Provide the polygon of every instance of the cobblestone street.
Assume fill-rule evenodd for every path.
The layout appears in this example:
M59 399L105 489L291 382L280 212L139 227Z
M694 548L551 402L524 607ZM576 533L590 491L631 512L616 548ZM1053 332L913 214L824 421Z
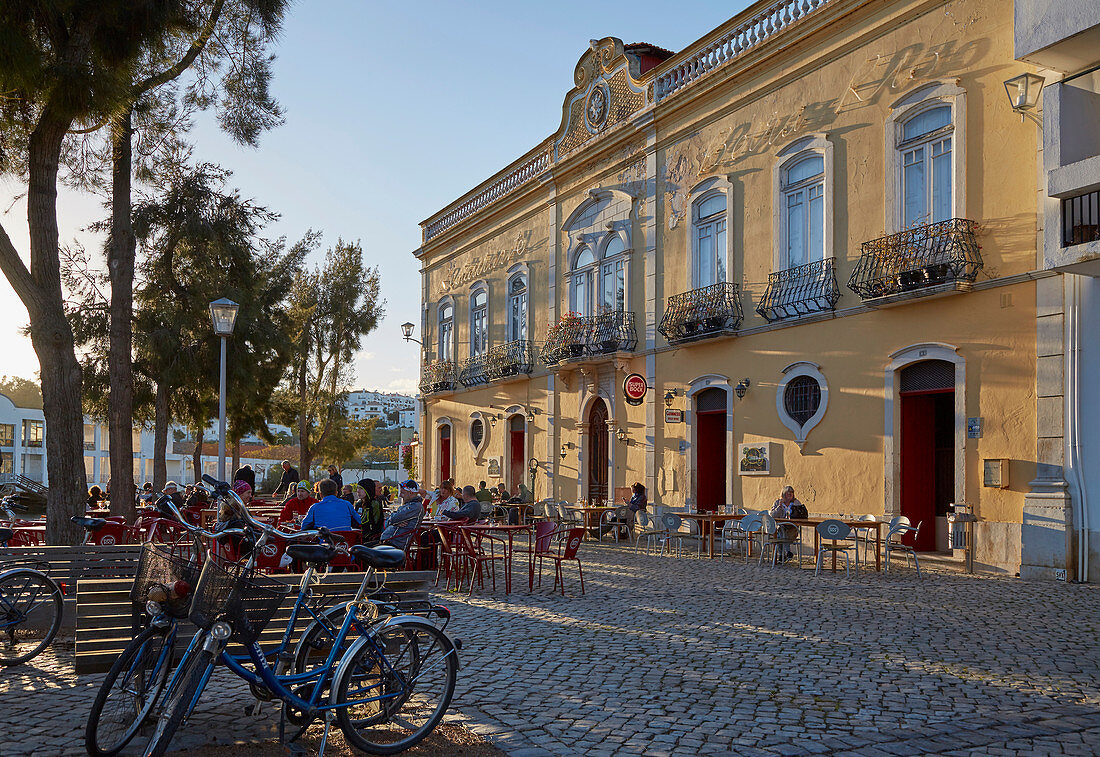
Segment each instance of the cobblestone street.
M575 568L566 567L567 597L549 594L549 572L541 590L529 595L517 567L517 593L444 597L455 617L450 630L464 642L455 717L512 755L563 754L913 755L920 754L1095 754L1100 752L1100 588L932 572L919 581L911 571L812 576L812 570L760 568L740 562L635 555L624 548L589 544L582 547L587 595L580 596ZM71 675L71 646L64 643L32 665L0 672L0 755L79 754L84 717L101 677ZM244 689L222 674L178 744L180 748L263 738L273 734L274 718L244 718Z

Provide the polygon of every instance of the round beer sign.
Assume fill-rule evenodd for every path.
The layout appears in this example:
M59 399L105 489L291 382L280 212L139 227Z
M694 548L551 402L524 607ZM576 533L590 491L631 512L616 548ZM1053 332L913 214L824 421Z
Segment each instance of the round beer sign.
M624 395L627 403L631 405L640 405L644 399L648 389L645 377L640 374L634 373L627 375L623 384Z

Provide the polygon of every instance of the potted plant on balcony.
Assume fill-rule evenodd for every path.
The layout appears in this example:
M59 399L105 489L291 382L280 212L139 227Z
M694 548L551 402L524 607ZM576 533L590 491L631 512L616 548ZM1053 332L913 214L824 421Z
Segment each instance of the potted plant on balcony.
M557 323L549 328L547 334L547 345L555 345L550 351L554 360L565 360L580 357L584 354L584 341L582 337L584 326L584 320L577 312L569 311L560 316Z

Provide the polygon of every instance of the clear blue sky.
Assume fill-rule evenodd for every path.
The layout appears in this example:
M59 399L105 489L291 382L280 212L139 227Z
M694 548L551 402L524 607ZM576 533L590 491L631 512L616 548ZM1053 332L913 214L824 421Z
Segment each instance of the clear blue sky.
M196 158L230 167L236 187L283 216L268 233L298 239L307 228L323 229L327 245L340 238L360 240L370 263L380 266L387 316L357 358L358 387L413 392L418 377L417 348L400 340L398 325L407 320L419 324L419 279L417 262L410 254L421 242L418 223L534 146L558 127L564 95L572 85L573 68L592 37L617 36L628 42L646 41L677 52L748 5L746 0L698 2L681 6L655 0L624 2L417 2L309 1L294 4L278 46L273 89L286 111L286 125L264 136L259 150L239 149L205 121L194 132ZM25 309L0 275L0 373L33 378L39 367L34 353L21 331L28 321ZM63 242L80 238L90 249L102 243L80 230L104 213L97 198L62 194L60 219ZM25 190L21 183L7 178L0 185L0 220L21 252L27 250L25 203L10 200Z

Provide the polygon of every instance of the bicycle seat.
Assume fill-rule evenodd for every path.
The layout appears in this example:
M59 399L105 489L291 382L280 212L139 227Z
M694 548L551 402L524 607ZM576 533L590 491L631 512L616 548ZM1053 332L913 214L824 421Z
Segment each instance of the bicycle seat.
M4 528L0 528L0 543L5 543L11 540L14 534L14 532L10 529Z
M104 527L107 523L106 519L81 516L72 516L71 521L77 524L84 529L90 532L96 531Z
M337 553L336 548L330 545L316 544L291 544L286 547L286 553L293 559L306 563L318 565L326 563L333 559Z
M368 547L364 545L356 545L351 547L350 554L355 558L362 561L371 567L378 569L394 568L399 566L405 561L405 552L395 547L388 546Z

